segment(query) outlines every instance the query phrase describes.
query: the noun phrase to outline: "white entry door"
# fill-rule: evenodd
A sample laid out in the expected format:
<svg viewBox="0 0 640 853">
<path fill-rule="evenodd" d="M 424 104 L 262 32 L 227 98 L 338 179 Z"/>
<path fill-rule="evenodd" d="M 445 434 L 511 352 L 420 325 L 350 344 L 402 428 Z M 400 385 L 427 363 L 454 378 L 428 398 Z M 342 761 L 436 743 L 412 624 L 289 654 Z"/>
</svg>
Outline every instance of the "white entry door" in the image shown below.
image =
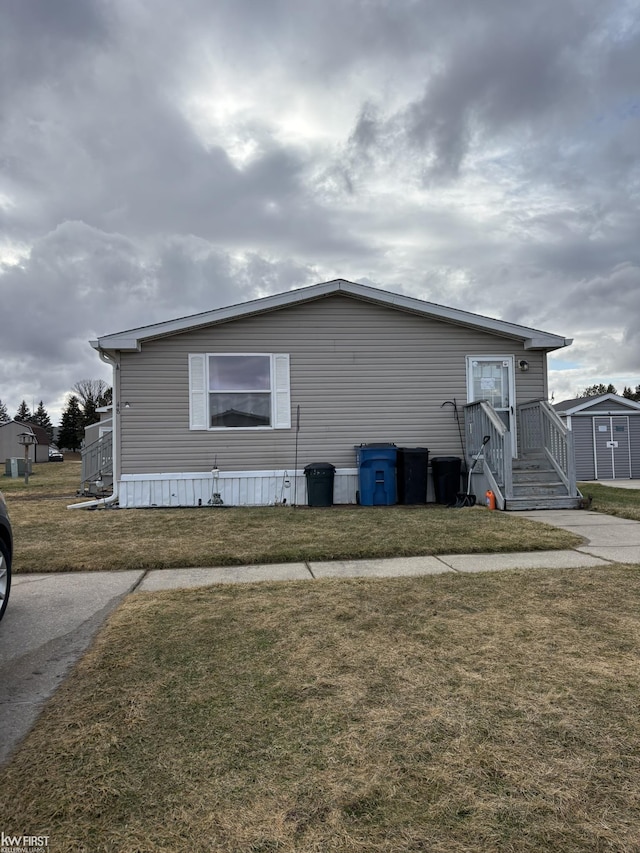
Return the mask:
<svg viewBox="0 0 640 853">
<path fill-rule="evenodd" d="M 484 400 L 491 404 L 510 432 L 512 440 L 512 456 L 517 456 L 517 446 L 515 404 L 514 356 L 467 356 L 467 394 L 468 402 L 474 402 Z"/>
</svg>

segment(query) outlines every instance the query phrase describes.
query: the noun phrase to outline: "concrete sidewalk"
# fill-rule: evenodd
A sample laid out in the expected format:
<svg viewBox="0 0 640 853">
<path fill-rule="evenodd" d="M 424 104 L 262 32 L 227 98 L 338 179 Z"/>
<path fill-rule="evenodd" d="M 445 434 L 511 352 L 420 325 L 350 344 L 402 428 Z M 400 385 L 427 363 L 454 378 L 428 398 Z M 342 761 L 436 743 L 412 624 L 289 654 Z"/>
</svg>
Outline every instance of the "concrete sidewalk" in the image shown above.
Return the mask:
<svg viewBox="0 0 640 853">
<path fill-rule="evenodd" d="M 438 556 L 322 562 L 303 562 L 282 564 L 229 567 L 210 567 L 149 571 L 135 591 L 155 591 L 227 583 L 316 579 L 326 577 L 389 577 L 430 575 L 448 572 L 474 572 L 516 569 L 573 568 L 603 565 L 612 562 L 640 564 L 640 522 L 633 521 L 583 510 L 524 511 L 517 516 L 568 530 L 584 538 L 585 542 L 574 550 Z"/>
</svg>

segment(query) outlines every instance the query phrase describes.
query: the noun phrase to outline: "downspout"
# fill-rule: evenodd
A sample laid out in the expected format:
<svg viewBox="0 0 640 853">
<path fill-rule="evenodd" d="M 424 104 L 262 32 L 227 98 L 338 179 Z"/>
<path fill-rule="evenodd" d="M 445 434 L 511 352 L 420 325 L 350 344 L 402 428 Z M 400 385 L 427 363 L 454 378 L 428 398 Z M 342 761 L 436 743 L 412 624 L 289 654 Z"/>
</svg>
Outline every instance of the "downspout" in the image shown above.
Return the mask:
<svg viewBox="0 0 640 853">
<path fill-rule="evenodd" d="M 98 353 L 102 361 L 110 365 L 113 371 L 112 392 L 112 451 L 113 457 L 112 461 L 114 478 L 113 479 L 113 491 L 112 495 L 106 498 L 95 499 L 74 504 L 68 505 L 66 509 L 87 509 L 101 507 L 106 507 L 114 503 L 118 500 L 118 480 L 117 475 L 118 471 L 117 460 L 117 437 L 119 406 L 117 402 L 117 386 L 116 379 L 117 361 L 99 348 Z"/>
</svg>

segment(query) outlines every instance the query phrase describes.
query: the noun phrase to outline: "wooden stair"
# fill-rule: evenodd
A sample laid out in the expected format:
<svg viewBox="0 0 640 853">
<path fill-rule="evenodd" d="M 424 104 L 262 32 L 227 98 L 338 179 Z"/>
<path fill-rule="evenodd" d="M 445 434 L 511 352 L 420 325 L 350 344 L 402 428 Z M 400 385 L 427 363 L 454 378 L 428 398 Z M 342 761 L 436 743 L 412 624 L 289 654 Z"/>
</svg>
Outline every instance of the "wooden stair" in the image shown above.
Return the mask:
<svg viewBox="0 0 640 853">
<path fill-rule="evenodd" d="M 512 468 L 513 482 L 513 497 L 505 501 L 505 511 L 548 509 L 575 509 L 580 508 L 582 499 L 580 496 L 573 496 L 569 494 L 566 486 L 560 479 L 557 473 L 542 452 L 538 454 L 529 454 L 519 459 L 514 459 Z"/>
</svg>

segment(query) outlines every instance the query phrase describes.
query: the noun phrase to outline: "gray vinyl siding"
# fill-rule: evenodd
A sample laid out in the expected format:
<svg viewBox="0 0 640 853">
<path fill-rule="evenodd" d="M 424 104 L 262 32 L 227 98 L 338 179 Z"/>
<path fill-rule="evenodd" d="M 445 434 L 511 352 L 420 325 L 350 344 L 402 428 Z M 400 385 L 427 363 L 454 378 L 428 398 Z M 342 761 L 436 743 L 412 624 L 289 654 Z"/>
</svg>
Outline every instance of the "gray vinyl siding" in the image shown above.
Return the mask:
<svg viewBox="0 0 640 853">
<path fill-rule="evenodd" d="M 578 414 L 571 416 L 571 427 L 573 432 L 575 453 L 577 480 L 595 480 L 594 417 L 606 417 L 608 421 L 609 412 L 613 410 L 610 402 L 607 407 L 603 406 L 590 408 L 588 414 Z M 621 407 L 614 410 L 621 413 L 623 417 L 628 417 L 631 466 L 631 478 L 640 478 L 640 412 L 630 410 L 625 413 Z M 607 458 L 602 460 L 598 473 L 600 479 L 611 479 L 610 460 Z"/>
<path fill-rule="evenodd" d="M 609 414 L 612 412 L 619 413 L 631 413 L 637 410 L 630 406 L 628 409 L 622 404 L 621 404 L 616 401 L 609 400 L 605 400 L 598 403 L 595 403 L 588 407 L 588 413 L 592 414 L 596 413 Z"/>
<path fill-rule="evenodd" d="M 545 398 L 545 353 L 525 350 L 518 341 L 338 295 L 312 302 L 144 343 L 140 353 L 121 352 L 118 384 L 120 404 L 131 403 L 120 415 L 122 474 L 206 471 L 215 463 L 223 471 L 285 469 L 294 468 L 296 437 L 296 406 L 300 406 L 300 430 L 298 438 L 298 467 L 317 461 L 328 461 L 339 467 L 355 466 L 354 444 L 391 441 L 400 446 L 426 446 L 432 455 L 461 455 L 460 440 L 452 408 L 441 404 L 455 398 L 461 409 L 466 400 L 466 355 L 512 355 L 529 361 L 529 372 L 515 371 L 517 403 Z M 290 353 L 292 428 L 287 430 L 189 431 L 188 354 L 195 353 Z"/>
<path fill-rule="evenodd" d="M 585 481 L 595 479 L 594 447 L 593 442 L 593 419 L 590 417 L 580 417 L 574 416 L 571 420 L 571 428 L 573 433 L 574 443 L 574 450 L 576 466 L 576 479 Z"/>
<path fill-rule="evenodd" d="M 631 453 L 631 478 L 640 478 L 640 414 L 629 417 L 629 430 Z"/>
</svg>

